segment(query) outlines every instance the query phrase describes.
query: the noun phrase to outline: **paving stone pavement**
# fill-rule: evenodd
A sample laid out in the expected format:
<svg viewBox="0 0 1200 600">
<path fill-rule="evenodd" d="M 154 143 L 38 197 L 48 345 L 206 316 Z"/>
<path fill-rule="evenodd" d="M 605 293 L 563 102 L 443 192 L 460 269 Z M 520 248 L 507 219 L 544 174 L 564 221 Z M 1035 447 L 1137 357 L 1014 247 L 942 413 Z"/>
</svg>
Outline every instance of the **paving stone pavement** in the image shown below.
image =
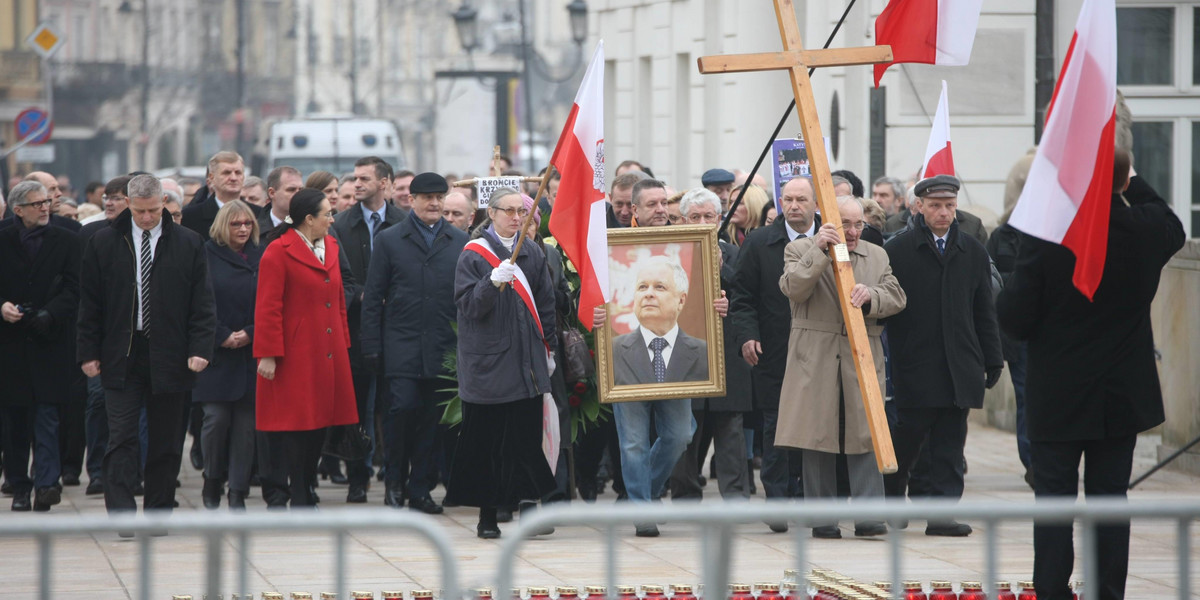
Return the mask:
<svg viewBox="0 0 1200 600">
<path fill-rule="evenodd" d="M 53 599 L 138 598 L 138 542 L 107 534 L 60 537 L 53 546 Z M 429 544 L 413 535 L 364 530 L 347 540 L 350 588 L 375 591 L 440 587 L 440 564 Z M 312 534 L 266 534 L 254 537 L 249 555 L 250 589 L 257 599 L 263 591 L 320 593 L 334 588 L 332 537 Z M 524 586 L 603 584 L 604 552 L 599 528 L 565 527 L 521 547 L 515 583 Z M 665 524 L 660 538 L 634 538 L 631 526 L 618 534 L 618 581 L 633 584 L 697 583 L 702 577 L 697 529 L 689 525 Z M 1029 502 L 1034 497 L 1024 482 L 1013 435 L 973 423 L 965 449 L 969 464 L 965 499 Z M 966 539 L 925 537 L 922 523 L 914 522 L 903 534 L 904 578 L 919 579 L 981 580 L 984 569 L 984 539 L 980 532 Z M 1127 598 L 1174 598 L 1178 588 L 1175 524 L 1142 520 L 1133 524 Z M 168 599 L 173 594 L 191 594 L 200 600 L 204 583 L 204 544 L 198 537 L 174 534 L 154 540 L 151 599 Z M 732 579 L 749 583 L 780 580 L 783 570 L 794 566 L 793 535 L 772 534 L 765 525 L 739 526 L 734 540 Z M 808 557 L 813 566 L 833 569 L 866 582 L 888 578 L 887 544 L 881 539 L 854 539 L 852 523 L 842 523 L 843 540 L 811 540 Z M 463 586 L 492 585 L 500 544 L 475 537 L 476 509 L 450 508 L 437 519 L 454 542 Z M 37 597 L 37 558 L 34 540 L 0 538 L 0 599 Z M 1032 529 L 1029 523 L 1009 523 L 998 528 L 1001 578 L 1013 581 L 1032 577 Z M 1188 499 L 1200 502 L 1200 478 L 1162 469 L 1131 493 L 1131 499 Z M 66 488 L 62 503 L 48 514 L 104 515 L 103 498 L 84 496 L 84 486 Z M 202 511 L 200 473 L 189 467 L 185 455 L 179 511 Z M 358 510 L 344 503 L 345 487 L 325 482 L 319 487 L 323 511 Z M 1140 437 L 1133 475 L 1143 473 L 1153 464 L 1157 435 Z M 223 582 L 235 582 L 233 543 L 226 539 Z M 1200 598 L 1200 560 L 1192 559 L 1192 598 Z M 369 493 L 369 506 L 383 506 L 383 485 L 376 482 Z M 250 513 L 265 510 L 256 488 L 247 503 Z M 1200 537 L 1192 524 L 1191 557 L 1200 557 Z M 1 511 L 0 520 L 29 518 L 30 514 Z M 709 482 L 706 502 L 717 502 L 714 482 Z M 615 499 L 610 489 L 598 502 L 610 503 Z"/>
</svg>

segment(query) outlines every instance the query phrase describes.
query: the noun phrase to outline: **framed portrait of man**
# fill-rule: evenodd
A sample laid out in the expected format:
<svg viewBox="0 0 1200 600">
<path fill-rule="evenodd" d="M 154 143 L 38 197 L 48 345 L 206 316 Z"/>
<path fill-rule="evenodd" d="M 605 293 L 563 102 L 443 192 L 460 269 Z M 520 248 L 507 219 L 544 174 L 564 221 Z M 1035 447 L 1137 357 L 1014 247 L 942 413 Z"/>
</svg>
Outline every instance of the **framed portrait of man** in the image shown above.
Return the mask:
<svg viewBox="0 0 1200 600">
<path fill-rule="evenodd" d="M 616 229 L 608 231 L 609 273 L 612 301 L 607 304 L 608 315 L 604 327 L 596 329 L 597 369 L 601 402 L 605 403 L 717 396 L 726 394 L 722 323 L 712 306 L 720 293 L 720 257 L 715 227 L 702 225 Z"/>
</svg>

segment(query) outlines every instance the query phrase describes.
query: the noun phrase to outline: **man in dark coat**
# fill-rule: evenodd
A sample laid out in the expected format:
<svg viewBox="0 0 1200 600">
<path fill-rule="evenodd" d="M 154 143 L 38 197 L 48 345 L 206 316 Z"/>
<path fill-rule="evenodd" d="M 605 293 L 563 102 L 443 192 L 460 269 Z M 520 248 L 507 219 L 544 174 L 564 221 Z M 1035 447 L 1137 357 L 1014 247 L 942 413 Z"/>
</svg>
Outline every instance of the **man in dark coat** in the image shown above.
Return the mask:
<svg viewBox="0 0 1200 600">
<path fill-rule="evenodd" d="M 1150 307 L 1158 288 L 1161 270 L 1186 239 L 1182 224 L 1165 201 L 1140 177 L 1130 177 L 1130 156 L 1119 148 L 1114 159 L 1114 180 L 1107 243 L 1107 255 L 1100 283 L 1090 303 L 1072 284 L 1075 256 L 1065 247 L 1028 236 L 1022 237 L 1017 265 L 998 301 L 999 320 L 1010 337 L 1027 342 L 1026 418 L 1037 497 L 1077 497 L 1080 459 L 1085 457 L 1084 488 L 1086 496 L 1126 497 L 1137 434 L 1164 422 L 1161 389 L 1155 363 Z M 1074 561 L 1071 525 L 1034 525 L 1034 579 L 1038 598 L 1056 600 L 1072 598 L 1068 584 Z M 1097 579 L 1101 598 L 1123 598 L 1128 565 L 1129 522 L 1097 527 Z"/>
<path fill-rule="evenodd" d="M 206 367 L 213 354 L 216 320 L 202 238 L 174 223 L 164 208 L 161 184 L 153 175 L 137 175 L 128 184 L 129 208 L 90 240 L 84 251 L 81 273 L 77 358 L 86 376 L 100 376 L 105 390 L 110 440 L 104 463 L 105 504 L 110 513 L 137 510 L 133 492 L 139 465 L 138 430 L 140 413 L 145 409 L 148 440 L 144 471 L 144 509 L 172 509 L 183 444 L 182 421 L 186 394 L 194 387 L 195 375 Z"/>
<path fill-rule="evenodd" d="M 13 187 L 9 200 L 14 214 L 12 225 L 0 232 L 0 339 L 0 381 L 4 381 L 0 404 L 3 411 L 3 444 L 5 479 L 12 486 L 14 511 L 46 511 L 60 501 L 59 409 L 75 389 L 71 335 L 78 305 L 78 275 L 80 248 L 77 237 L 70 231 L 49 225 L 50 201 L 45 187 L 37 181 L 25 181 Z M 30 479 L 28 466 L 31 442 L 34 447 L 34 477 Z"/>
<path fill-rule="evenodd" d="M 208 162 L 208 187 L 210 195 L 193 201 L 184 208 L 182 225 L 198 234 L 205 241 L 209 239 L 209 232 L 218 210 L 226 203 L 239 199 L 243 187 L 245 176 L 244 161 L 238 153 L 231 151 L 220 151 L 213 155 Z"/>
<path fill-rule="evenodd" d="M 356 160 L 354 173 L 356 205 L 337 214 L 331 232 L 337 239 L 342 250 L 340 254 L 349 265 L 352 283 L 347 284 L 343 268 L 343 279 L 349 299 L 347 304 L 348 324 L 352 340 L 349 355 L 359 415 L 361 423 L 374 423 L 377 400 L 385 396 L 386 386 L 382 373 L 373 371 L 363 360 L 361 310 L 369 266 L 377 234 L 402 222 L 404 218 L 403 212 L 387 200 L 393 172 L 391 166 L 381 158 L 370 156 Z M 371 472 L 366 462 L 346 465 L 350 487 L 347 497 L 347 502 L 364 503 Z M 393 498 L 385 494 L 385 503 L 391 505 Z M 368 427 L 368 434 L 374 436 L 374 427 Z"/>
<path fill-rule="evenodd" d="M 714 460 L 719 493 L 724 499 L 748 499 L 750 470 L 746 455 L 745 435 L 743 428 L 743 413 L 753 410 L 749 365 L 741 358 L 734 327 L 727 325 L 723 328 L 726 375 L 726 395 L 722 397 L 692 399 L 692 409 L 697 425 L 696 433 L 676 465 L 669 482 L 673 499 L 700 499 L 703 494 L 699 478 L 702 465 L 711 441 L 715 446 Z M 719 225 L 722 212 L 722 201 L 716 190 L 698 189 L 687 192 L 680 202 L 680 211 L 686 224 L 700 224 Z M 732 289 L 738 247 L 720 240 L 721 262 L 720 271 L 721 289 Z M 726 324 L 733 317 L 726 316 Z"/>
<path fill-rule="evenodd" d="M 731 296 L 733 323 L 743 360 L 752 367 L 756 406 L 763 411 L 763 465 L 760 474 L 767 499 L 796 497 L 800 495 L 800 457 L 795 451 L 774 447 L 779 401 L 786 366 L 791 317 L 791 304 L 778 285 L 784 270 L 784 249 L 789 242 L 803 236 L 812 236 L 820 224 L 820 217 L 815 215 L 816 201 L 811 181 L 804 177 L 789 180 L 781 190 L 782 216 L 769 226 L 757 228 L 748 235 L 739 252 L 733 292 Z M 771 523 L 772 531 L 783 532 L 788 530 L 786 522 Z"/>
<path fill-rule="evenodd" d="M 982 244 L 986 245 L 989 236 L 986 228 L 979 217 L 962 210 L 956 210 L 956 218 L 959 227 L 962 232 L 974 238 Z M 889 217 L 885 224 L 883 232 L 884 236 L 889 239 L 902 230 L 913 228 L 913 220 L 919 212 L 910 211 L 907 207 L 896 214 Z"/>
<path fill-rule="evenodd" d="M 994 386 L 1002 373 L 1003 361 L 993 302 L 990 265 L 986 250 L 978 241 L 962 232 L 955 216 L 959 183 L 953 176 L 941 175 L 922 180 L 915 187 L 921 212 L 914 217 L 914 226 L 899 233 L 885 245 L 893 271 L 909 300 L 905 311 L 887 319 L 895 403 L 898 419 L 892 431 L 899 471 L 884 477 L 886 495 L 904 497 L 910 471 L 927 439 L 930 446 L 930 495 L 957 499 L 963 492 L 963 457 L 969 409 L 982 407 L 984 389 Z M 965 536 L 971 533 L 970 525 L 949 521 L 929 521 L 926 535 Z"/>
<path fill-rule="evenodd" d="M 441 411 L 440 403 L 449 398 L 438 390 L 445 388 L 443 361 L 447 352 L 455 349 L 457 339 L 451 324 L 457 319 L 454 298 L 454 274 L 458 259 L 469 236 L 442 218 L 442 202 L 448 189 L 445 178 L 433 172 L 417 174 L 410 184 L 411 202 L 410 216 L 377 236 L 367 277 L 362 310 L 362 354 L 367 363 L 378 365 L 386 378 L 388 403 L 385 432 L 387 493 L 399 509 L 402 496 L 407 496 L 410 508 L 431 514 L 441 513 L 443 508 L 430 498 L 430 474 L 433 467 L 433 446 Z"/>
</svg>

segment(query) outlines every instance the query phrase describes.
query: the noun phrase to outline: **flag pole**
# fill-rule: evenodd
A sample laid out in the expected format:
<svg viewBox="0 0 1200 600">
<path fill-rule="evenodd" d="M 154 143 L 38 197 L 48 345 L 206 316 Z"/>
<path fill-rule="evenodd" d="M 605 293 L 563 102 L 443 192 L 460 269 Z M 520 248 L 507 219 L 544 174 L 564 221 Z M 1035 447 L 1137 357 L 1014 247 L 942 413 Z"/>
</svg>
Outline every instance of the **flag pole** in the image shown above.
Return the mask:
<svg viewBox="0 0 1200 600">
<path fill-rule="evenodd" d="M 551 164 L 546 169 L 538 189 L 533 199 L 533 205 L 523 221 L 520 229 L 518 232 L 518 238 L 512 252 L 512 256 L 510 260 L 515 264 L 516 260 L 525 237 L 525 233 L 529 226 L 538 207 L 538 199 L 546 189 L 548 183 L 556 168 Z M 500 285 L 500 290 L 503 291 L 507 284 Z"/>
</svg>

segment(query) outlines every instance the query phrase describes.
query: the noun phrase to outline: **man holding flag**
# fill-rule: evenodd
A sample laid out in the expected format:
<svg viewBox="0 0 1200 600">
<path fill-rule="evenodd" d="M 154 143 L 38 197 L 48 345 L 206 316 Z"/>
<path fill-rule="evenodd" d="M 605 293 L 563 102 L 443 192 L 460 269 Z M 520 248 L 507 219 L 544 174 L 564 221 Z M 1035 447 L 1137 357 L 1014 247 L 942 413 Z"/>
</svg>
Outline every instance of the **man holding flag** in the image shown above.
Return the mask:
<svg viewBox="0 0 1200 600">
<path fill-rule="evenodd" d="M 1026 420 L 1037 497 L 1076 497 L 1081 457 L 1084 461 L 1085 496 L 1126 497 L 1137 434 L 1164 422 L 1164 408 L 1155 362 L 1150 310 L 1163 266 L 1185 242 L 1184 228 L 1169 206 L 1134 172 L 1128 151 L 1114 148 L 1117 58 L 1115 0 L 1087 0 L 1083 5 L 1048 114 L 1045 132 L 1010 224 L 1027 235 L 1022 238 L 1015 269 L 998 301 L 999 322 L 1009 336 L 1027 342 Z M 1074 562 L 1071 525 L 1034 525 L 1034 579 L 1039 600 L 1071 599 L 1068 583 Z M 1128 567 L 1129 526 L 1127 522 L 1096 527 L 1097 572 L 1092 574 L 1102 600 L 1123 598 Z"/>
</svg>

